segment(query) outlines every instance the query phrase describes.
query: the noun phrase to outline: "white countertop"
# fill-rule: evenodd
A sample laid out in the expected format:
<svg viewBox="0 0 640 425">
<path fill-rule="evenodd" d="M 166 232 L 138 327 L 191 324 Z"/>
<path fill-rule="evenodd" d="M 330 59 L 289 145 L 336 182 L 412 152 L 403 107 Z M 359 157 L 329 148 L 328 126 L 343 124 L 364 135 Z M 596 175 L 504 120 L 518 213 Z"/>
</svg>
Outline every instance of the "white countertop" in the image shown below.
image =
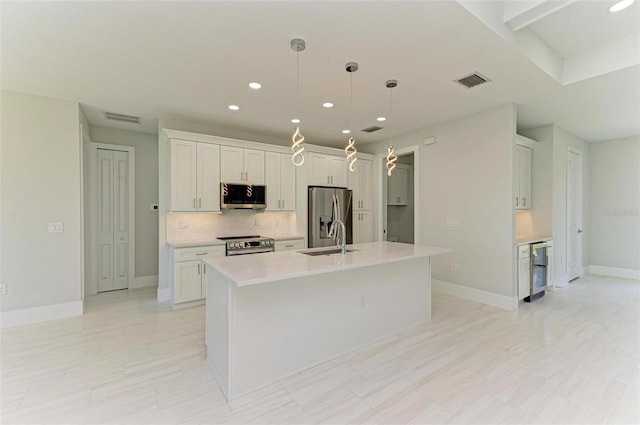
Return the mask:
<svg viewBox="0 0 640 425">
<path fill-rule="evenodd" d="M 348 249 L 355 250 L 344 255 L 340 254 L 314 256 L 306 255 L 296 251 L 287 251 L 267 253 L 256 255 L 206 258 L 202 260 L 240 286 L 245 286 L 265 283 L 300 277 L 332 272 L 345 269 L 350 269 L 437 255 L 448 253 L 453 250 L 446 248 L 387 242 L 374 242 L 372 243 L 348 245 Z M 322 250 L 330 247 L 316 249 Z"/>
<path fill-rule="evenodd" d="M 544 235 L 532 235 L 530 236 L 516 235 L 515 241 L 515 245 L 517 246 L 538 242 L 548 241 L 553 239 L 553 237 L 552 236 Z"/>
</svg>

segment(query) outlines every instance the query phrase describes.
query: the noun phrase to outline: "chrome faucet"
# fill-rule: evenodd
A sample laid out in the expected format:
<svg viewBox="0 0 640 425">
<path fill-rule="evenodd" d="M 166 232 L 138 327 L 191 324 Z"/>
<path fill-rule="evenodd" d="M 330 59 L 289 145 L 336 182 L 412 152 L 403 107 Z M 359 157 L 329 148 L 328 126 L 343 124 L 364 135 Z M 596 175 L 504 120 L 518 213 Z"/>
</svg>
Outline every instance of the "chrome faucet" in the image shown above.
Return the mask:
<svg viewBox="0 0 640 425">
<path fill-rule="evenodd" d="M 344 223 L 340 220 L 335 220 L 334 223 L 338 223 L 342 232 L 342 239 L 339 238 L 340 234 L 338 232 L 336 235 L 336 244 L 337 248 L 341 249 L 341 254 L 345 255 L 347 251 L 346 248 L 346 227 Z"/>
</svg>

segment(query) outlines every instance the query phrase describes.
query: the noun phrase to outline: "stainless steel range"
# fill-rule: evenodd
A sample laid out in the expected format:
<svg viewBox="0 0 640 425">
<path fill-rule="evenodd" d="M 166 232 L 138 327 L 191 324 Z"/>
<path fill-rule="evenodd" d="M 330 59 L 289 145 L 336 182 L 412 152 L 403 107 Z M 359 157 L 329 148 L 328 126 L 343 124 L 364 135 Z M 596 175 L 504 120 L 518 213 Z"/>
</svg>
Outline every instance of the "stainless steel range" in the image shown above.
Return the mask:
<svg viewBox="0 0 640 425">
<path fill-rule="evenodd" d="M 269 252 L 274 251 L 274 239 L 260 236 L 258 235 L 249 235 L 249 236 L 221 237 L 217 238 L 226 242 L 226 256 L 253 254 Z"/>
</svg>

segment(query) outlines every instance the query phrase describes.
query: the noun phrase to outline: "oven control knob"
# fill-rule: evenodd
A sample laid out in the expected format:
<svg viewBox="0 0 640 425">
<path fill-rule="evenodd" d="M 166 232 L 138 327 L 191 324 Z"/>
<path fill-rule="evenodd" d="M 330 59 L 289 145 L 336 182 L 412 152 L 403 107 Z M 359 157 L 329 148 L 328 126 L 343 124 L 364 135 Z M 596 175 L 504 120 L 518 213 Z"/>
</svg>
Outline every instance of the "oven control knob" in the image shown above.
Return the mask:
<svg viewBox="0 0 640 425">
<path fill-rule="evenodd" d="M 269 246 L 272 246 L 273 245 L 273 241 L 268 241 Z"/>
<path fill-rule="evenodd" d="M 234 243 L 233 244 L 234 248 L 239 248 L 240 246 L 240 244 L 236 242 Z"/>
</svg>

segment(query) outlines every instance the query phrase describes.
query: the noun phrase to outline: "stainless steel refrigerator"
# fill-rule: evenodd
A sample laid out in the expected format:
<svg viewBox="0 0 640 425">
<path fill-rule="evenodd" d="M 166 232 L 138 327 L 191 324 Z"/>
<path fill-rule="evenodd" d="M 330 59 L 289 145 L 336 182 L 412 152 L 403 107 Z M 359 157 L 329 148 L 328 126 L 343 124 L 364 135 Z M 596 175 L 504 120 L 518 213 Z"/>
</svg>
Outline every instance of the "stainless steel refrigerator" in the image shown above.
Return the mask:
<svg viewBox="0 0 640 425">
<path fill-rule="evenodd" d="M 347 244 L 352 244 L 352 191 L 347 189 L 333 188 L 314 186 L 309 186 L 308 191 L 308 242 L 309 248 L 329 246 L 336 245 L 336 236 L 342 238 L 341 231 L 338 225 L 332 226 L 335 221 L 339 219 L 345 224 L 347 236 Z"/>
</svg>

